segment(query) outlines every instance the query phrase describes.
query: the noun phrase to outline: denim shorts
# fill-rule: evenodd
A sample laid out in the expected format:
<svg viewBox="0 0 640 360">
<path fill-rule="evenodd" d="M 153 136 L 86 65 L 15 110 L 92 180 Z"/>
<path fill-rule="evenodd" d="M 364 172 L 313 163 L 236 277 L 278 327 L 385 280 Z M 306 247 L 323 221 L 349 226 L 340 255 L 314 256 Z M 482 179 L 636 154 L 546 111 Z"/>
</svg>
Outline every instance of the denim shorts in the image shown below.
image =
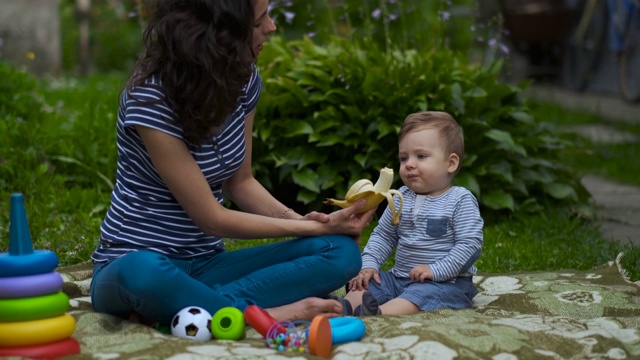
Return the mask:
<svg viewBox="0 0 640 360">
<path fill-rule="evenodd" d="M 423 282 L 415 282 L 407 278 L 398 278 L 388 271 L 380 271 L 381 284 L 379 285 L 374 281 L 369 282 L 368 290 L 376 299 L 380 305 L 398 297 L 409 301 L 417 306 L 423 311 L 435 310 L 445 308 L 455 309 L 468 308 L 472 306 L 472 300 L 478 293 L 477 289 L 473 283 L 472 276 L 458 277 L 454 280 L 446 282 L 437 282 L 426 280 Z"/>
</svg>

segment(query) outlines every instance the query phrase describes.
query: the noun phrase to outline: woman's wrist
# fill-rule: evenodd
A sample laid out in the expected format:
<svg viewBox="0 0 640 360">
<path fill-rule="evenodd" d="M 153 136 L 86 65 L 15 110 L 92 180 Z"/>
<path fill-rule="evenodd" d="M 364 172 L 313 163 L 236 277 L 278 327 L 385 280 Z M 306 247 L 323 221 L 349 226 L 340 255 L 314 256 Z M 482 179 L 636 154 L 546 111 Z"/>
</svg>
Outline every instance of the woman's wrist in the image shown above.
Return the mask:
<svg viewBox="0 0 640 360">
<path fill-rule="evenodd" d="M 283 211 L 281 216 L 280 217 L 281 219 L 285 219 L 287 218 L 287 214 L 291 213 L 292 211 L 293 213 L 293 209 L 292 208 L 288 208 Z"/>
</svg>

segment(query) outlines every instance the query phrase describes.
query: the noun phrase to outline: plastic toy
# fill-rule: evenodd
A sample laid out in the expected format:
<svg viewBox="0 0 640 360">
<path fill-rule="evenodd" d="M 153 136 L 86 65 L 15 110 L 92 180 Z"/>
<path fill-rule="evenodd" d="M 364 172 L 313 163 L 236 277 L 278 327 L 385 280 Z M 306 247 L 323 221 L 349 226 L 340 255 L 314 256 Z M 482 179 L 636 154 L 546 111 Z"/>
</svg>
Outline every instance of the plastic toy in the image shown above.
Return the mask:
<svg viewBox="0 0 640 360">
<path fill-rule="evenodd" d="M 14 357 L 23 357 L 33 359 L 55 359 L 71 355 L 80 353 L 80 344 L 73 338 L 69 338 L 55 342 L 38 345 L 13 347 L 0 347 L 0 356 L 5 357 L 13 356 Z"/>
<path fill-rule="evenodd" d="M 320 357 L 327 358 L 330 356 L 332 348 L 332 332 L 331 325 L 328 318 L 324 316 L 315 316 L 310 325 L 308 333 L 308 340 L 309 352 L 313 355 L 322 356 Z"/>
<path fill-rule="evenodd" d="M 279 322 L 272 317 L 263 309 L 255 305 L 251 305 L 246 308 L 244 313 L 246 321 L 259 333 L 266 339 L 267 346 L 283 351 L 302 352 L 308 352 L 313 355 L 324 357 L 329 357 L 333 345 L 359 340 L 365 335 L 366 327 L 361 319 L 353 317 L 346 317 L 328 318 L 324 316 L 316 316 L 310 323 L 302 321 L 292 322 L 283 321 Z M 305 330 L 299 327 L 305 325 L 309 325 Z"/>
<path fill-rule="evenodd" d="M 361 319 L 354 317 L 337 317 L 328 319 L 331 326 L 332 344 L 336 345 L 354 341 L 359 341 L 365 335 L 366 329 L 365 323 Z"/>
<path fill-rule="evenodd" d="M 278 321 L 262 308 L 256 305 L 250 305 L 245 308 L 244 315 L 247 322 L 253 328 L 264 337 L 266 338 L 269 331 L 272 326 L 274 326 L 276 333 L 286 334 L 287 330 L 282 326 L 277 326 L 279 325 Z"/>
<path fill-rule="evenodd" d="M 210 313 L 201 307 L 192 306 L 181 309 L 173 318 L 171 324 L 171 333 L 175 336 L 200 341 L 208 341 L 212 339 L 211 326 L 212 317 Z"/>
<path fill-rule="evenodd" d="M 211 323 L 211 331 L 214 339 L 225 340 L 241 340 L 245 335 L 245 322 L 243 313 L 239 309 L 232 307 L 225 307 L 218 310 L 213 316 Z"/>
<path fill-rule="evenodd" d="M 0 298 L 18 298 L 45 295 L 58 292 L 62 289 L 63 279 L 61 275 L 57 272 L 50 272 L 46 273 L 26 276 L 6 277 L 0 277 Z"/>
<path fill-rule="evenodd" d="M 16 322 L 0 322 L 0 347 L 14 347 L 44 344 L 59 341 L 71 337 L 75 328 L 75 320 L 70 314 L 65 314 L 57 317 L 36 320 Z"/>
<path fill-rule="evenodd" d="M 55 253 L 47 250 L 33 250 L 31 238 L 24 206 L 24 200 L 22 194 L 11 194 L 10 236 L 9 253 L 0 253 L 0 277 L 13 277 L 39 274 L 51 272 L 58 266 L 58 258 Z"/>
<path fill-rule="evenodd" d="M 40 319 L 59 316 L 65 313 L 69 307 L 69 298 L 64 292 L 59 292 L 51 294 L 40 296 L 22 298 L 8 299 L 0 299 L 0 322 L 9 322 L 24 321 Z"/>
<path fill-rule="evenodd" d="M 62 292 L 63 279 L 59 273 L 52 271 L 58 266 L 58 258 L 55 253 L 47 250 L 33 250 L 22 194 L 11 194 L 10 236 L 9 253 L 0 253 L 0 356 L 12 356 L 36 359 L 54 359 L 80 353 L 80 344 L 71 337 L 76 325 L 74 318 L 66 313 L 70 305 L 68 296 Z"/>
</svg>

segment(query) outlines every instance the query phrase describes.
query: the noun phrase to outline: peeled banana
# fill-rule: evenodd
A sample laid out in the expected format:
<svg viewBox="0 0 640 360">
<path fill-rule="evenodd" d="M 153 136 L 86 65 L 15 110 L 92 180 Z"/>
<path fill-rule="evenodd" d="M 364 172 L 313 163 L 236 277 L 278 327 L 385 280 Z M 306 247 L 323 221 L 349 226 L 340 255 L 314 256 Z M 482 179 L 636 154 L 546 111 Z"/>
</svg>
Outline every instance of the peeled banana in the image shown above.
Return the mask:
<svg viewBox="0 0 640 360">
<path fill-rule="evenodd" d="M 361 179 L 354 183 L 347 192 L 345 200 L 339 200 L 328 198 L 324 203 L 328 205 L 335 205 L 342 208 L 346 208 L 352 205 L 360 199 L 365 198 L 366 202 L 365 206 L 359 212 L 364 212 L 373 208 L 380 204 L 386 197 L 392 214 L 392 225 L 398 225 L 400 216 L 403 205 L 403 199 L 402 195 L 398 190 L 390 189 L 393 181 L 393 170 L 386 167 L 380 171 L 380 175 L 375 185 L 369 180 L 365 179 Z M 393 195 L 398 195 L 400 202 L 399 210 L 396 210 Z"/>
</svg>

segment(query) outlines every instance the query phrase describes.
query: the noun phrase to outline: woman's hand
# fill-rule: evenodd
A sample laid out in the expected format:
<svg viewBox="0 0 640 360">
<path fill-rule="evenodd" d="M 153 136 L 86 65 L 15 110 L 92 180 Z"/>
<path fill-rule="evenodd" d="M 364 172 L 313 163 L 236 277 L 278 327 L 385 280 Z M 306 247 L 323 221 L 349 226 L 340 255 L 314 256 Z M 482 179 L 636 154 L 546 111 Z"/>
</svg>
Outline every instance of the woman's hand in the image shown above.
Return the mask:
<svg viewBox="0 0 640 360">
<path fill-rule="evenodd" d="M 409 278 L 413 281 L 418 282 L 423 282 L 426 280 L 433 280 L 433 274 L 431 270 L 429 265 L 425 264 L 426 265 L 419 265 L 415 267 L 411 270 L 409 274 Z"/>
<path fill-rule="evenodd" d="M 379 275 L 378 270 L 371 268 L 365 268 L 360 271 L 358 275 L 350 280 L 348 285 L 350 291 L 358 290 L 359 291 L 368 289 L 368 282 L 372 279 L 378 284 L 382 284 Z"/>
<path fill-rule="evenodd" d="M 362 213 L 358 213 L 366 204 L 366 200 L 362 199 L 353 205 L 347 208 L 338 210 L 328 214 L 329 220 L 326 224 L 333 229 L 332 233 L 344 234 L 352 236 L 358 242 L 360 235 L 371 219 L 377 208 L 374 208 Z"/>
</svg>

